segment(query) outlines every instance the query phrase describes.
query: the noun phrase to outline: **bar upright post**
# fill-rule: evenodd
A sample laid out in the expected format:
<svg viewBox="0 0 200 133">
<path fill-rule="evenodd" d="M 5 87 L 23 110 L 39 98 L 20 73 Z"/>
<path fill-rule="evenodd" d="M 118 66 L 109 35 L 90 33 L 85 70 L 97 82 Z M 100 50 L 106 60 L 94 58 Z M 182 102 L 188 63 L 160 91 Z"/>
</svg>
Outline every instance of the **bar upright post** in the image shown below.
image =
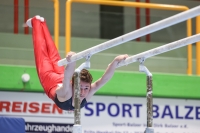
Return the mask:
<svg viewBox="0 0 200 133">
<path fill-rule="evenodd" d="M 147 96 L 146 94 L 147 101 L 147 127 L 145 131 L 145 133 L 154 133 L 153 124 L 153 110 L 152 112 L 153 104 L 153 100 L 152 93 L 153 95 L 152 86 L 152 75 L 148 69 L 141 63 L 139 67 L 139 69 L 141 72 L 145 72 L 147 76 Z"/>
</svg>

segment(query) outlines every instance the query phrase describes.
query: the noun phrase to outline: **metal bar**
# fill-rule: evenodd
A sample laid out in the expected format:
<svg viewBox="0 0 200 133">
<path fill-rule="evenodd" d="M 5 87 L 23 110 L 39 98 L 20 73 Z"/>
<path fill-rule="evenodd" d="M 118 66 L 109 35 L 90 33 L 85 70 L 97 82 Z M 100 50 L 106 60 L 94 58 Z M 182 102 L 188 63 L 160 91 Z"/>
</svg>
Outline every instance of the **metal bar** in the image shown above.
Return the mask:
<svg viewBox="0 0 200 133">
<path fill-rule="evenodd" d="M 66 32 L 65 36 L 66 40 L 65 38 L 66 42 L 66 53 L 68 53 L 71 49 L 71 0 L 67 0 L 66 3 L 66 21 L 65 34 Z"/>
<path fill-rule="evenodd" d="M 167 10 L 184 11 L 189 9 L 188 7 L 179 5 L 175 5 L 159 4 L 150 3 L 138 2 L 119 1 L 111 1 L 93 0 L 68 0 L 66 4 L 66 40 L 66 53 L 68 53 L 70 51 L 71 47 L 71 11 L 71 3 L 74 2 L 82 3 L 93 4 L 109 5 L 114 6 L 135 7 L 142 8 L 156 9 L 165 10 Z M 187 74 L 191 75 L 192 73 L 192 45 L 188 45 L 187 49 L 188 53 L 188 62 Z M 191 20 L 188 20 L 187 25 L 187 35 L 190 36 L 191 36 L 192 31 Z M 148 38 L 151 35 L 147 35 Z"/>
<path fill-rule="evenodd" d="M 90 60 L 89 56 L 86 61 L 79 66 L 75 71 L 74 76 L 73 74 L 74 80 L 74 99 L 73 97 L 74 101 L 74 118 L 73 133 L 82 133 L 81 118 L 80 120 L 81 116 L 80 103 L 81 103 L 80 100 L 80 73 L 82 69 L 89 69 L 90 67 L 90 62 L 89 58 Z"/>
<path fill-rule="evenodd" d="M 192 75 L 192 46 L 190 43 L 187 47 L 187 73 L 188 75 Z M 188 19 L 187 22 L 187 35 L 188 37 L 192 35 L 192 23 L 191 19 Z"/>
<path fill-rule="evenodd" d="M 158 47 L 141 53 L 130 57 L 123 61 L 118 64 L 117 67 L 119 67 L 130 64 L 131 63 L 136 62 L 142 59 L 144 60 L 148 58 L 162 53 L 176 49 L 193 43 L 200 41 L 200 34 L 197 34 L 192 36 L 173 42 L 159 47 Z"/>
<path fill-rule="evenodd" d="M 19 14 L 18 16 L 19 8 L 18 10 L 19 5 L 19 1 L 18 0 L 14 0 L 14 34 L 18 34 L 18 24 Z"/>
<path fill-rule="evenodd" d="M 153 9 L 168 10 L 172 10 L 183 11 L 188 10 L 188 7 L 184 6 L 175 5 L 157 4 L 138 2 L 119 1 L 111 1 L 93 0 L 69 0 L 67 1 L 66 2 L 66 31 L 65 29 L 66 35 L 66 53 L 68 53 L 69 52 L 71 48 L 70 49 L 71 41 L 71 6 L 72 2 L 84 3 L 91 4 L 98 4 L 105 5 L 118 6 L 131 7 L 146 8 Z"/>
<path fill-rule="evenodd" d="M 152 75 L 150 71 L 143 65 L 144 61 L 144 59 L 140 59 L 139 62 L 140 62 L 139 69 L 140 72 L 144 72 L 147 76 L 147 91 L 146 95 L 147 101 L 146 107 L 147 105 L 147 129 L 146 127 L 145 133 L 152 133 L 154 132 L 153 127 L 153 91 L 152 87 L 153 89 L 152 80 Z"/>
<path fill-rule="evenodd" d="M 196 45 L 196 74 L 199 75 L 200 75 L 200 42 L 197 42 Z M 200 22 L 200 17 L 199 15 L 196 19 L 196 32 L 197 34 L 200 33 L 200 24 L 199 26 Z"/>
<path fill-rule="evenodd" d="M 79 125 L 81 124 L 80 121 L 81 114 L 80 111 L 80 78 L 79 74 L 80 76 L 80 71 L 75 71 L 74 76 L 73 74 L 74 78 L 74 109 L 75 107 L 74 112 L 74 123 L 75 125 Z"/>
<path fill-rule="evenodd" d="M 141 24 L 140 17 L 140 8 L 136 7 L 135 10 L 136 14 L 135 12 L 136 16 L 135 18 L 136 20 L 136 29 L 138 29 L 142 26 L 139 25 Z M 140 38 L 136 38 L 136 41 L 140 41 L 142 39 Z M 136 2 L 140 2 L 140 0 L 136 0 Z"/>
<path fill-rule="evenodd" d="M 53 0 L 54 4 L 54 41 L 57 49 L 59 49 L 59 0 Z"/>
<path fill-rule="evenodd" d="M 178 14 L 162 20 L 152 24 L 139 29 L 121 36 L 98 45 L 85 50 L 76 54 L 71 57 L 71 62 L 73 62 L 81 59 L 87 56 L 90 56 L 94 54 L 110 48 L 126 42 L 142 36 L 159 30 L 170 26 L 186 20 L 194 17 L 199 15 L 200 13 L 200 6 L 198 6 L 196 7 L 191 9 L 180 13 Z M 58 61 L 58 66 L 62 66 L 68 64 L 67 60 L 65 58 Z"/>
<path fill-rule="evenodd" d="M 150 23 L 150 10 L 151 9 L 147 8 L 145 10 L 145 14 L 146 18 L 145 16 L 146 20 L 146 25 L 149 25 Z M 149 34 L 147 35 L 146 36 L 146 42 L 150 42 L 150 34 Z M 149 3 L 150 3 L 150 0 L 147 0 L 144 2 Z"/>
<path fill-rule="evenodd" d="M 140 3 L 136 2 L 122 1 L 113 1 L 97 0 L 68 0 L 68 1 L 80 3 L 95 4 L 107 5 L 116 6 L 121 6 L 132 7 L 147 8 L 157 9 L 166 10 L 172 10 L 181 11 L 186 10 L 189 8 L 185 6 L 174 5 L 160 4 L 147 3 L 143 2 L 138 2 Z"/>
<path fill-rule="evenodd" d="M 147 127 L 152 127 L 153 125 L 153 112 L 152 109 L 153 105 L 152 90 L 153 92 L 152 85 L 153 87 L 152 80 L 152 76 L 147 76 L 147 97 L 146 95 L 147 101 Z"/>
<path fill-rule="evenodd" d="M 29 0 L 24 0 L 24 23 L 26 23 L 26 22 L 29 18 Z M 24 34 L 29 34 L 29 28 L 28 27 L 24 27 Z"/>
</svg>

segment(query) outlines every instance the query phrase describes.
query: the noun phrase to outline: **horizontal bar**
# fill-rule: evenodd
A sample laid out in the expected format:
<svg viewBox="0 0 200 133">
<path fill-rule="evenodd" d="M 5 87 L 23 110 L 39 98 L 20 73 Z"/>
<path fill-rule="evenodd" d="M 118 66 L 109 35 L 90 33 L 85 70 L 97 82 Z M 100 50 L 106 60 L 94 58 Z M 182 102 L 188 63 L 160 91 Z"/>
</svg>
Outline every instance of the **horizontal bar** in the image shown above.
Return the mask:
<svg viewBox="0 0 200 133">
<path fill-rule="evenodd" d="M 188 7 L 186 6 L 177 5 L 161 4 L 149 3 L 141 2 L 125 1 L 111 1 L 107 0 L 109 1 L 103 0 L 69 0 L 72 2 L 82 3 L 91 4 L 99 4 L 104 5 L 117 6 L 132 7 L 145 8 L 154 9 L 167 10 L 171 10 L 175 11 L 173 10 L 179 11 L 188 10 Z"/>
<path fill-rule="evenodd" d="M 118 45 L 129 41 L 137 38 L 148 34 L 159 30 L 170 26 L 194 17 L 200 15 L 200 6 L 198 6 L 196 7 L 191 9 L 180 13 L 171 17 L 165 19 L 152 24 L 139 29 L 116 38 L 103 43 L 90 48 L 80 52 L 76 54 L 71 57 L 71 61 L 72 62 L 79 60 L 85 57 L 90 56 L 94 54 L 110 48 Z M 70 63 L 70 62 L 67 62 L 66 58 L 65 58 L 58 61 L 58 66 L 62 66 L 67 64 Z"/>
<path fill-rule="evenodd" d="M 195 43 L 199 41 L 200 41 L 200 34 L 198 34 L 191 36 L 174 42 L 158 47 L 141 53 L 136 55 L 134 55 L 121 62 L 117 65 L 117 68 L 123 66 L 127 65 L 131 63 L 138 62 L 136 61 L 144 60 L 148 58 L 162 53 L 176 49 L 190 44 Z"/>
</svg>

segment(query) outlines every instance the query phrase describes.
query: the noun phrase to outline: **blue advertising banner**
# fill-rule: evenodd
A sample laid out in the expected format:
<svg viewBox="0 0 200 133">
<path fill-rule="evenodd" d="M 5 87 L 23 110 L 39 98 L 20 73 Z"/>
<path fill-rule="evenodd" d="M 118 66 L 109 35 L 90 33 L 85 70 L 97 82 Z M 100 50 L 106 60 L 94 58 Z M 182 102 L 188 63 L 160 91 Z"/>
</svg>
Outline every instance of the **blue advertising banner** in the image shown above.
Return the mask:
<svg viewBox="0 0 200 133">
<path fill-rule="evenodd" d="M 81 118 L 82 132 L 85 133 L 144 133 L 147 126 L 147 119 L 146 98 L 140 97 L 126 97 L 104 96 L 93 96 L 91 99 L 83 109 L 81 109 Z M 59 133 L 72 132 L 72 128 L 74 121 L 74 111 L 65 111 L 60 109 L 54 104 L 52 100 L 48 98 L 45 94 L 39 93 L 8 92 L 0 92 L 0 115 L 4 116 L 19 117 L 24 118 L 26 123 L 25 128 L 27 132 L 38 132 Z M 200 100 L 175 99 L 157 98 L 153 98 L 153 128 L 155 133 L 200 133 Z"/>
</svg>

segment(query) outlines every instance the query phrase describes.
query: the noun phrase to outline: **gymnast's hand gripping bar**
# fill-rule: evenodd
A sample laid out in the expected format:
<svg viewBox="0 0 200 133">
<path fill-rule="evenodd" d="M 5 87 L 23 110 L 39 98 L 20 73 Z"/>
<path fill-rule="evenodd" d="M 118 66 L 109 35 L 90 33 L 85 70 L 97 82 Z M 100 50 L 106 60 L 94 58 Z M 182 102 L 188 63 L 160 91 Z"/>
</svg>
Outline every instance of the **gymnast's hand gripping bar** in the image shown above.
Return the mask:
<svg viewBox="0 0 200 133">
<path fill-rule="evenodd" d="M 178 14 L 162 20 L 152 24 L 139 29 L 126 34 L 118 37 L 116 38 L 100 44 L 85 50 L 76 54 L 71 57 L 71 61 L 72 62 L 76 61 L 88 56 L 92 56 L 94 54 L 110 48 L 118 45 L 129 41 L 140 37 L 151 33 L 159 30 L 170 26 L 181 22 L 186 20 L 197 16 L 200 15 L 200 6 L 198 6 L 196 7 L 191 9 L 180 13 Z M 58 66 L 68 65 L 67 64 L 69 63 L 65 58 L 58 61 Z"/>
</svg>

